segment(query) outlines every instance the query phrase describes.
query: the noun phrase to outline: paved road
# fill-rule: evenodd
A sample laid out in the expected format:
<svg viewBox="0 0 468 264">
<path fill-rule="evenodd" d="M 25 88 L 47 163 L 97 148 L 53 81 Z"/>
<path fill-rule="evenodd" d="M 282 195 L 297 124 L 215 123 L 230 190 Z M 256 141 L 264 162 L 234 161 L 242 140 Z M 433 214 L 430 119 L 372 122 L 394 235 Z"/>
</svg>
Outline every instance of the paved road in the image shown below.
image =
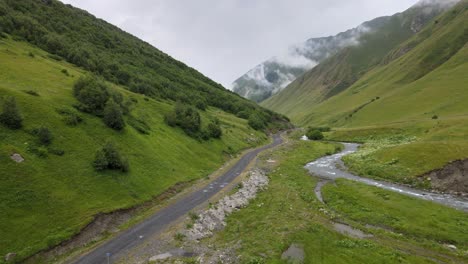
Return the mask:
<svg viewBox="0 0 468 264">
<path fill-rule="evenodd" d="M 252 150 L 246 154 L 228 171 L 214 181 L 203 188 L 187 196 L 175 203 L 161 210 L 143 222 L 125 231 L 116 237 L 98 247 L 88 254 L 83 256 L 73 263 L 78 264 L 107 264 L 107 254 L 109 254 L 110 263 L 114 260 L 119 259 L 119 255 L 121 256 L 144 241 L 144 238 L 149 237 L 154 234 L 161 231 L 171 223 L 203 203 L 220 191 L 226 185 L 230 183 L 245 170 L 249 163 L 262 151 L 276 146 L 282 143 L 283 141 L 279 134 L 273 135 L 273 142 L 269 145 Z"/>
</svg>

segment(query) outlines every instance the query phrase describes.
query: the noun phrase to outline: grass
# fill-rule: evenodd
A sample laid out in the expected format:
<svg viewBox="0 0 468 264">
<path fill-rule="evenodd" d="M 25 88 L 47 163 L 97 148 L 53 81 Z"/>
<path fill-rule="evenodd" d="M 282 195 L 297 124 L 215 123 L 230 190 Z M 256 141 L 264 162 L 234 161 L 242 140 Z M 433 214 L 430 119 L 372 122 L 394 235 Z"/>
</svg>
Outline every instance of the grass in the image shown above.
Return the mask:
<svg viewBox="0 0 468 264">
<path fill-rule="evenodd" d="M 468 158 L 468 120 L 466 116 L 457 117 L 434 120 L 416 120 L 412 122 L 397 123 L 384 126 L 359 127 L 346 129 L 338 129 L 327 134 L 327 139 L 360 142 L 365 143 L 357 153 L 344 157 L 345 163 L 351 171 L 362 176 L 415 185 L 426 188 L 430 186 L 430 182 L 423 182 L 417 177 L 429 171 L 440 168 L 451 161 Z"/>
<path fill-rule="evenodd" d="M 305 249 L 305 263 L 431 263 L 439 261 L 447 262 L 454 261 L 463 262 L 463 252 L 467 246 L 467 237 L 464 231 L 468 224 L 467 214 L 432 203 L 347 181 L 338 181 L 336 186 L 329 184 L 325 186 L 324 198 L 328 204 L 324 205 L 317 200 L 314 193 L 317 179 L 309 175 L 303 166 L 307 163 L 337 149 L 337 144 L 291 140 L 290 144 L 272 153 L 261 156 L 262 160 L 272 159 L 277 161 L 276 165 L 268 168 L 270 180 L 268 189 L 258 194 L 248 207 L 234 213 L 227 218 L 227 227 L 213 237 L 202 241 L 206 244 L 215 245 L 220 248 L 239 247 L 236 253 L 241 256 L 241 263 L 285 263 L 281 258 L 281 254 L 293 243 L 299 244 Z M 336 221 L 343 222 L 373 234 L 373 239 L 354 239 L 336 232 L 331 224 Z M 455 254 L 444 248 L 443 243 L 454 243 L 461 249 Z M 395 230 L 367 228 L 365 224 L 384 225 Z"/>
<path fill-rule="evenodd" d="M 431 243 L 449 244 L 453 244 L 460 248 L 461 251 L 468 249 L 468 235 L 465 231 L 468 227 L 468 218 L 466 213 L 430 202 L 413 198 L 355 182 L 344 180 L 338 180 L 336 186 L 332 185 L 326 185 L 323 190 L 323 195 L 324 199 L 331 209 L 340 213 L 345 217 L 363 224 L 368 224 L 383 227 L 390 229 L 406 238 L 413 238 L 420 241 L 424 240 L 431 241 Z"/>
<path fill-rule="evenodd" d="M 12 131 L 1 126 L 0 133 L 0 212 L 0 257 L 12 251 L 18 254 L 17 261 L 40 250 L 53 246 L 75 234 L 93 219 L 94 214 L 135 206 L 156 196 L 177 183 L 205 177 L 224 163 L 226 159 L 243 149 L 264 144 L 268 138 L 262 133 L 250 129 L 245 120 L 212 108 L 202 114 L 203 121 L 215 117 L 220 120 L 223 133 L 222 139 L 202 142 L 187 137 L 183 131 L 169 127 L 163 121 L 164 114 L 172 110 L 174 103 L 169 101 L 158 101 L 133 93 L 111 84 L 117 90 L 136 101 L 131 114 L 150 128 L 149 134 L 143 134 L 131 126 L 127 126 L 122 132 L 117 132 L 106 127 L 100 118 L 84 113 L 76 113 L 83 121 L 71 122 L 63 113 L 63 109 L 71 109 L 76 100 L 72 97 L 71 90 L 74 81 L 86 72 L 63 61 L 57 61 L 49 58 L 48 54 L 25 43 L 6 39 L 0 39 L 0 106 L 5 96 L 14 96 L 24 119 L 24 129 Z M 101 173 L 96 172 L 91 165 L 96 151 L 108 140 L 114 141 L 129 160 L 131 170 L 127 173 L 109 171 Z M 42 126 L 49 128 L 54 139 L 50 146 L 40 148 L 46 154 L 42 157 L 32 150 L 36 145 L 36 137 L 31 134 L 32 130 Z M 25 158 L 25 162 L 18 164 L 12 161 L 9 156 L 14 153 L 19 153 Z M 64 156 L 54 155 L 55 150 L 64 150 Z M 33 91 L 41 96 L 34 96 L 23 91 Z M 65 68 L 70 75 L 62 74 Z M 32 58 L 29 53 L 36 54 Z"/>
</svg>

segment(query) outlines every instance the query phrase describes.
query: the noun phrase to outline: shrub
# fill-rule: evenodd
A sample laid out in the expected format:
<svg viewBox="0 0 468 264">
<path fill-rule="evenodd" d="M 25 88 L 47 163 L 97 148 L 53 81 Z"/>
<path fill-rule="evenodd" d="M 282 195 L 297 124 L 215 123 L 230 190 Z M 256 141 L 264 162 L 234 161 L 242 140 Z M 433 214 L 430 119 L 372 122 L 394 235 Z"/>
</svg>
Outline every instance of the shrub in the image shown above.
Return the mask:
<svg viewBox="0 0 468 264">
<path fill-rule="evenodd" d="M 51 132 L 50 131 L 47 127 L 41 127 L 39 128 L 34 130 L 34 134 L 38 137 L 39 143 L 43 145 L 49 145 L 52 141 L 53 137 Z"/>
<path fill-rule="evenodd" d="M 80 102 L 79 109 L 83 111 L 95 114 L 101 114 L 106 104 L 109 99 L 110 95 L 107 85 L 103 81 L 91 76 L 83 77 L 77 80 L 73 88 L 73 94 L 78 101 Z"/>
<path fill-rule="evenodd" d="M 93 165 L 96 170 L 100 171 L 108 169 L 113 170 L 119 170 L 126 173 L 129 169 L 129 165 L 127 159 L 120 154 L 118 150 L 113 143 L 109 142 L 104 145 L 104 147 L 97 151 Z"/>
<path fill-rule="evenodd" d="M 60 115 L 64 116 L 63 120 L 67 125 L 71 126 L 75 126 L 82 122 L 83 120 L 83 118 L 75 111 L 77 110 L 65 108 L 60 108 L 62 109 L 57 109 L 57 111 Z"/>
<path fill-rule="evenodd" d="M 146 135 L 150 134 L 151 129 L 149 125 L 148 125 L 146 121 L 135 117 L 131 115 L 128 118 L 128 124 L 140 133 L 142 134 L 146 134 Z"/>
<path fill-rule="evenodd" d="M 33 54 L 31 51 L 28 53 L 28 56 L 32 57 L 30 58 L 35 58 L 34 52 Z"/>
<path fill-rule="evenodd" d="M 435 120 L 439 118 L 438 117 L 437 115 L 433 115 L 432 118 L 433 119 Z"/>
<path fill-rule="evenodd" d="M 222 135 L 222 131 L 220 125 L 214 122 L 212 122 L 208 125 L 207 130 L 207 132 L 209 136 L 209 137 L 216 138 L 220 138 Z"/>
<path fill-rule="evenodd" d="M 2 112 L 0 115 L 0 122 L 6 126 L 12 129 L 18 129 L 22 127 L 22 121 L 23 121 L 16 103 L 16 99 L 13 97 L 7 97 L 7 98 L 4 103 Z"/>
<path fill-rule="evenodd" d="M 196 136 L 200 130 L 201 126 L 201 119 L 200 115 L 196 109 L 192 106 L 179 103 L 177 103 L 174 109 L 174 111 L 169 113 L 165 115 L 165 120 L 168 125 L 173 126 L 177 126 L 183 129 L 188 135 L 192 136 Z"/>
<path fill-rule="evenodd" d="M 62 69 L 61 72 L 62 73 L 67 76 L 69 76 L 69 73 L 67 69 Z"/>
<path fill-rule="evenodd" d="M 104 111 L 103 122 L 109 127 L 116 130 L 121 130 L 125 127 L 125 123 L 123 117 L 122 110 L 121 110 L 119 105 L 111 98 L 106 104 Z"/>
<path fill-rule="evenodd" d="M 249 126 L 256 130 L 261 130 L 265 128 L 266 127 L 266 123 L 265 121 L 259 114 L 255 113 L 253 114 L 251 114 L 248 120 L 248 122 Z"/>
<path fill-rule="evenodd" d="M 312 130 L 307 131 L 306 135 L 309 140 L 320 140 L 324 138 L 324 137 L 321 131 L 314 129 L 310 129 Z"/>
</svg>

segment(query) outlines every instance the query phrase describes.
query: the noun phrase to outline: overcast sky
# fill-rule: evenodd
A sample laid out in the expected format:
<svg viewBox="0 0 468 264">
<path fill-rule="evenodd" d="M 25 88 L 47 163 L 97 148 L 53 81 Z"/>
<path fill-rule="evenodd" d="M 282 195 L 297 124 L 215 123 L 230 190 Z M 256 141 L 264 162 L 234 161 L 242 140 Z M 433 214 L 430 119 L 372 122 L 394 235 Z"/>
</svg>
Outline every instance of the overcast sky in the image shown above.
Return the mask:
<svg viewBox="0 0 468 264">
<path fill-rule="evenodd" d="M 302 42 L 312 37 L 321 37 L 335 34 L 357 26 L 363 22 L 379 16 L 388 15 L 403 11 L 418 0 L 246 0 L 63 0 L 61 1 L 83 9 L 150 43 L 161 50 L 193 67 L 228 88 L 233 81 L 264 60 L 287 51 L 289 45 Z"/>
</svg>

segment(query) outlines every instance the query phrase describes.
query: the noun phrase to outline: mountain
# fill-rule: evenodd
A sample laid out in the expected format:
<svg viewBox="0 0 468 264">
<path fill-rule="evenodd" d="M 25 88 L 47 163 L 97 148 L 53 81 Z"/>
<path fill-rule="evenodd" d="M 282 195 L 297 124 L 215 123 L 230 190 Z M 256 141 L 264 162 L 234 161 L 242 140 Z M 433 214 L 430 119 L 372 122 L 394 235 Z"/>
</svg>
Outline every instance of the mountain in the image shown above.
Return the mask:
<svg viewBox="0 0 468 264">
<path fill-rule="evenodd" d="M 432 171 L 437 171 L 457 161 L 464 162 L 468 159 L 468 108 L 466 103 L 468 99 L 468 1 L 464 0 L 431 21 L 417 34 L 396 46 L 381 56 L 372 56 L 379 61 L 372 63 L 360 54 L 367 52 L 375 55 L 374 50 L 378 47 L 365 45 L 342 51 L 329 58 L 294 82 L 283 91 L 263 103 L 265 105 L 290 116 L 296 124 L 315 127 L 320 126 L 331 127 L 332 131 L 326 134 L 328 140 L 361 142 L 365 143 L 360 152 L 347 158 L 346 164 L 352 172 L 368 177 L 389 181 L 394 181 L 426 188 L 434 188 L 444 191 L 456 190 L 461 186 L 466 186 L 466 176 L 458 177 L 454 171 L 463 170 L 461 166 L 440 178 L 430 176 Z M 350 78 L 354 77 L 355 81 L 347 83 L 336 89 L 337 85 Z M 358 65 L 361 71 L 354 71 Z"/>
<path fill-rule="evenodd" d="M 84 11 L 54 0 L 0 0 L 0 212 L 0 264 L 8 253 L 16 256 L 14 262 L 20 262 L 37 252 L 54 246 L 74 236 L 99 215 L 121 209 L 131 208 L 188 185 L 195 180 L 206 177 L 241 150 L 267 143 L 266 130 L 275 130 L 284 123 L 284 118 L 249 101 L 227 90 L 193 69 L 135 37 Z"/>
<path fill-rule="evenodd" d="M 347 47 L 341 50 L 298 78 L 285 89 L 261 104 L 287 115 L 295 121 L 301 123 L 308 114 L 309 109 L 323 101 L 347 89 L 368 72 L 380 65 L 385 64 L 403 55 L 411 49 L 414 44 L 413 42 L 393 53 L 389 54 L 392 50 L 411 38 L 426 25 L 432 23 L 436 15 L 453 6 L 453 2 L 442 5 L 434 1 L 423 1 L 403 12 L 389 17 L 378 19 L 381 21 L 379 30 L 366 33 L 361 36 L 359 45 Z"/>
<path fill-rule="evenodd" d="M 364 44 L 369 40 L 367 36 L 381 33 L 384 34 L 391 34 L 395 37 L 387 47 L 401 42 L 416 33 L 429 21 L 435 16 L 452 5 L 457 1 L 447 1 L 443 2 L 435 0 L 429 0 L 420 2 L 410 9 L 402 14 L 397 14 L 393 16 L 381 17 L 365 22 L 357 27 L 333 36 L 318 38 L 312 38 L 301 44 L 292 46 L 285 55 L 274 57 L 258 65 L 236 80 L 233 84 L 233 91 L 244 97 L 257 102 L 261 102 L 282 90 L 292 82 L 305 73 L 329 57 L 346 48 L 350 48 Z"/>
</svg>

